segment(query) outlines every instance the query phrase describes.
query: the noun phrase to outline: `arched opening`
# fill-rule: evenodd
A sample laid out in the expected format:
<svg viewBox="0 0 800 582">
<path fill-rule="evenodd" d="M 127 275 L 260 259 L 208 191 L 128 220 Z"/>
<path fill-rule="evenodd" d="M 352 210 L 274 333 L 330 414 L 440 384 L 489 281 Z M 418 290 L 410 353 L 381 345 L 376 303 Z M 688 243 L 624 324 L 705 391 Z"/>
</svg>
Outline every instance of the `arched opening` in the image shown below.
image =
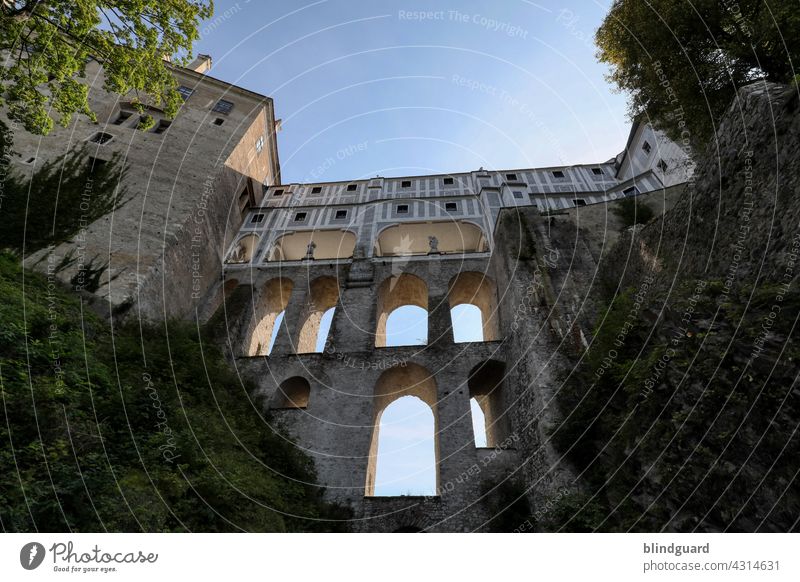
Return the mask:
<svg viewBox="0 0 800 582">
<path fill-rule="evenodd" d="M 333 311 L 339 299 L 339 284 L 335 278 L 325 276 L 313 280 L 309 285 L 307 303 L 301 320 L 303 324 L 300 330 L 298 340 L 297 353 L 310 353 L 323 351 L 329 328 L 331 323 L 322 335 L 322 326 L 323 316 L 327 314 L 331 320 Z"/>
<path fill-rule="evenodd" d="M 496 287 L 493 280 L 483 273 L 468 271 L 459 274 L 449 282 L 448 299 L 451 310 L 451 319 L 455 338 L 457 324 L 453 311 L 457 306 L 470 305 L 476 307 L 480 312 L 482 336 L 480 340 L 461 340 L 465 341 L 493 341 L 499 339 L 499 332 Z M 459 335 L 464 327 L 459 324 Z M 472 333 L 472 337 L 477 337 L 477 333 Z M 456 313 L 462 314 L 464 309 Z"/>
<path fill-rule="evenodd" d="M 434 495 L 436 491 L 436 467 L 434 418 L 430 407 L 418 398 L 410 395 L 401 397 L 387 406 L 380 416 L 375 485 L 374 496 Z"/>
<path fill-rule="evenodd" d="M 290 279 L 282 278 L 273 278 L 263 286 L 259 297 L 254 308 L 248 352 L 250 356 L 268 355 L 272 349 L 283 319 L 283 314 L 288 304 L 294 285 Z"/>
<path fill-rule="evenodd" d="M 258 235 L 248 235 L 238 240 L 233 246 L 228 256 L 227 262 L 232 263 L 248 263 L 253 259 L 259 239 Z"/>
<path fill-rule="evenodd" d="M 474 224 L 462 221 L 444 221 L 440 222 L 412 223 L 403 223 L 391 226 L 381 231 L 374 244 L 374 254 L 381 257 L 483 252 L 488 251 L 488 242 L 482 230 Z"/>
<path fill-rule="evenodd" d="M 304 378 L 297 376 L 288 379 L 281 383 L 275 393 L 273 400 L 272 408 L 277 409 L 302 409 L 307 408 L 310 396 L 310 383 Z"/>
<path fill-rule="evenodd" d="M 401 339 L 406 333 L 421 336 L 424 327 L 424 343 L 427 343 L 427 326 L 428 292 L 427 286 L 423 280 L 411 274 L 405 273 L 398 276 L 393 276 L 383 281 L 378 292 L 375 347 L 385 347 L 392 344 L 387 343 L 387 327 L 390 315 L 393 315 L 392 330 L 398 330 Z M 413 306 L 421 311 L 397 309 L 406 306 Z M 415 343 L 402 345 L 419 345 Z M 393 314 L 397 310 L 399 314 Z"/>
<path fill-rule="evenodd" d="M 485 415 L 481 407 L 476 398 L 470 398 L 470 404 L 474 438 L 475 446 L 479 448 L 487 447 L 487 443 L 486 420 Z"/>
<path fill-rule="evenodd" d="M 357 237 L 351 232 L 342 230 L 310 230 L 287 234 L 280 237 L 273 243 L 268 256 L 268 261 L 294 261 L 308 259 L 316 259 L 323 260 L 352 258 Z"/>
<path fill-rule="evenodd" d="M 390 313 L 386 320 L 386 347 L 426 345 L 428 336 L 428 314 L 426 310 L 413 305 L 406 305 L 398 308 Z"/>
<path fill-rule="evenodd" d="M 468 379 L 468 384 L 476 446 L 494 447 L 505 439 L 508 433 L 507 427 L 508 423 L 504 405 L 502 385 L 505 374 L 505 364 L 496 360 L 488 360 L 476 366 L 471 370 Z M 483 430 L 480 429 L 482 415 Z"/>
<path fill-rule="evenodd" d="M 439 461 L 437 395 L 436 383 L 428 370 L 417 364 L 410 363 L 384 371 L 375 384 L 374 399 L 373 433 L 369 452 L 365 492 L 367 496 L 381 495 L 424 494 L 435 494 L 438 489 L 438 465 Z M 391 462 L 406 451 L 414 452 L 413 466 L 392 473 Z M 392 432 L 398 432 L 407 439 L 411 435 L 417 439 L 415 446 L 391 444 Z M 389 432 L 389 445 L 384 445 L 381 437 L 384 430 Z M 380 453 L 380 488 L 376 489 Z M 429 453 L 432 440 L 433 452 L 432 463 Z M 384 463 L 390 463 L 387 474 L 383 467 Z M 393 403 L 398 404 L 388 410 Z M 425 405 L 426 411 L 420 407 Z"/>
<path fill-rule="evenodd" d="M 483 326 L 481 310 L 476 305 L 464 303 L 456 306 L 451 309 L 451 317 L 454 339 L 454 343 L 479 342 L 484 341 Z"/>
</svg>

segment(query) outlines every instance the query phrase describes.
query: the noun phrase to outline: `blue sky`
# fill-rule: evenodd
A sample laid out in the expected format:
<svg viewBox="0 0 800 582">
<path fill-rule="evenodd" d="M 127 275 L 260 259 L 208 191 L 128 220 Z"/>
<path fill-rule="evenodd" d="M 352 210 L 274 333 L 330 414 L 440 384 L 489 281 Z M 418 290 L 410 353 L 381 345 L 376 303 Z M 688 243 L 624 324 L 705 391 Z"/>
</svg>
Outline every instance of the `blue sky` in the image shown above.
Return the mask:
<svg viewBox="0 0 800 582">
<path fill-rule="evenodd" d="M 590 163 L 609 160 L 624 148 L 629 129 L 624 95 L 614 93 L 604 78 L 607 69 L 596 61 L 592 36 L 608 10 L 609 2 L 497 0 L 445 2 L 324 0 L 216 1 L 216 16 L 202 25 L 196 51 L 213 55 L 213 76 L 272 97 L 284 127 L 278 138 L 283 182 L 316 182 L 435 173 Z M 433 418 L 429 407 L 417 399 L 408 396 L 395 402 L 382 415 L 376 490 L 378 494 L 431 494 L 436 485 L 433 470 Z M 387 331 L 388 345 L 416 344 L 428 334 L 425 314 L 401 308 Z M 464 308 L 456 310 L 456 341 L 468 341 L 480 333 L 480 318 Z M 473 401 L 472 423 L 481 435 L 483 420 Z M 323 346 L 331 314 L 326 315 L 318 348 Z"/>
<path fill-rule="evenodd" d="M 506 168 L 606 161 L 623 149 L 629 128 L 624 95 L 614 94 L 604 79 L 605 67 L 597 63 L 591 38 L 607 9 L 607 3 L 568 1 L 535 3 L 521 0 L 444 2 L 323 0 L 310 2 L 264 1 L 216 1 L 216 15 L 202 26 L 197 51 L 213 55 L 212 75 L 275 98 L 276 115 L 284 120 L 278 143 L 284 182 L 346 180 L 377 175 L 390 176 L 475 170 L 479 167 Z M 428 11 L 424 18 L 415 12 Z"/>
</svg>

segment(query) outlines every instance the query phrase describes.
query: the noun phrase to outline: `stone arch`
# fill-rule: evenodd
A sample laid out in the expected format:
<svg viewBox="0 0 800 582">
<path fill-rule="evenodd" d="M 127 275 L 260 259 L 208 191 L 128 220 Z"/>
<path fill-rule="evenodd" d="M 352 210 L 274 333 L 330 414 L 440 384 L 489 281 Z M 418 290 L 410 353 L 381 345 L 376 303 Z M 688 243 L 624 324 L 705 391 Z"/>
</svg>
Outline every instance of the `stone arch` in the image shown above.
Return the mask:
<svg viewBox="0 0 800 582">
<path fill-rule="evenodd" d="M 340 296 L 339 283 L 335 277 L 323 276 L 315 279 L 309 284 L 308 299 L 304 315 L 301 319 L 304 323 L 301 327 L 298 339 L 297 353 L 311 353 L 316 351 L 316 345 L 320 328 L 320 324 L 324 313 L 337 305 Z"/>
<path fill-rule="evenodd" d="M 448 301 L 451 310 L 459 305 L 466 304 L 474 305 L 481 311 L 483 334 L 483 341 L 493 341 L 499 339 L 498 311 L 496 286 L 493 280 L 482 272 L 466 271 L 457 275 L 449 282 L 448 293 Z"/>
<path fill-rule="evenodd" d="M 495 447 L 505 439 L 508 433 L 506 416 L 505 414 L 502 384 L 505 376 L 505 364 L 497 360 L 489 359 L 475 366 L 470 372 L 468 378 L 469 397 L 475 399 L 483 412 L 485 419 L 486 443 L 488 447 Z"/>
<path fill-rule="evenodd" d="M 438 440 L 439 424 L 437 405 L 437 388 L 435 380 L 429 370 L 422 366 L 414 363 L 408 363 L 404 366 L 397 366 L 389 369 L 382 373 L 375 385 L 373 403 L 374 408 L 373 421 L 373 431 L 368 460 L 365 495 L 373 497 L 375 490 L 375 479 L 377 471 L 377 459 L 379 439 L 379 431 L 381 415 L 388 406 L 398 399 L 405 396 L 416 396 L 431 408 L 434 420 L 434 435 L 436 486 L 437 492 L 439 488 L 439 470 L 440 456 Z"/>
<path fill-rule="evenodd" d="M 374 255 L 381 257 L 483 252 L 488 250 L 488 241 L 481 227 L 469 221 L 438 221 L 434 222 L 400 223 L 389 226 L 381 230 L 376 236 L 374 246 Z M 429 239 L 435 237 L 435 242 Z"/>
<path fill-rule="evenodd" d="M 352 258 L 356 242 L 356 235 L 349 230 L 339 229 L 328 229 L 320 230 L 316 229 L 289 233 L 279 236 L 272 244 L 266 260 L 271 261 L 294 261 L 307 259 L 309 244 L 314 243 L 313 258 L 323 260 Z"/>
<path fill-rule="evenodd" d="M 270 280 L 262 287 L 260 295 L 254 307 L 253 318 L 249 339 L 248 356 L 268 355 L 270 342 L 278 317 L 287 307 L 294 285 L 293 281 L 287 278 L 277 277 Z"/>
<path fill-rule="evenodd" d="M 252 261 L 256 253 L 259 240 L 259 236 L 255 234 L 250 234 L 242 237 L 237 240 L 232 247 L 227 259 L 227 262 L 232 263 L 248 263 Z"/>
<path fill-rule="evenodd" d="M 301 376 L 294 376 L 285 380 L 280 384 L 273 397 L 271 408 L 276 409 L 306 409 L 309 403 L 311 387 L 309 382 Z"/>
<path fill-rule="evenodd" d="M 422 279 L 409 273 L 403 273 L 399 275 L 394 275 L 384 280 L 379 288 L 377 301 L 376 332 L 375 347 L 386 347 L 386 330 L 388 317 L 396 309 L 403 306 L 412 305 L 428 311 L 428 287 Z"/>
</svg>

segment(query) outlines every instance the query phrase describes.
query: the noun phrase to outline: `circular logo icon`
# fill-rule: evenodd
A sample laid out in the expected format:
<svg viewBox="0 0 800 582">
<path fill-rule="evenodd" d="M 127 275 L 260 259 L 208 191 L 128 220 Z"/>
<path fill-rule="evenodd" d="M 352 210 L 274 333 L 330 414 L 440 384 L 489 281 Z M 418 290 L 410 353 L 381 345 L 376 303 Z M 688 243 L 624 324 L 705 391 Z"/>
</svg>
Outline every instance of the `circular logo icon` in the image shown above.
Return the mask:
<svg viewBox="0 0 800 582">
<path fill-rule="evenodd" d="M 23 546 L 20 552 L 20 562 L 23 568 L 27 570 L 33 570 L 40 566 L 45 557 L 45 549 L 43 545 L 37 542 L 30 542 Z"/>
</svg>

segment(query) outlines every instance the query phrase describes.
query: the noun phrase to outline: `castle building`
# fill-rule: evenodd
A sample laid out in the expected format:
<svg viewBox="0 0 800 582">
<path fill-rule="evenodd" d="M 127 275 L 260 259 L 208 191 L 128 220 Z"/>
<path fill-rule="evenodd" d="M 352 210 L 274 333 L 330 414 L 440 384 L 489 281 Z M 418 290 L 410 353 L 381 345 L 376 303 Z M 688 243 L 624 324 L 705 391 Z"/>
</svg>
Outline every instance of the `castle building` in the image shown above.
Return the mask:
<svg viewBox="0 0 800 582">
<path fill-rule="evenodd" d="M 107 159 L 116 151 L 129 169 L 124 179 L 131 198 L 112 214 L 92 224 L 83 235 L 25 260 L 39 266 L 44 255 L 79 253 L 106 266 L 97 294 L 116 308 L 128 304 L 142 318 L 197 317 L 218 335 L 238 373 L 255 385 L 251 398 L 268 423 L 278 426 L 313 460 L 327 499 L 351 507 L 356 531 L 483 531 L 497 512 L 495 489 L 504 481 L 518 482 L 535 510 L 572 487 L 571 473 L 551 447 L 549 431 L 558 421 L 552 402 L 558 383 L 554 372 L 565 350 L 582 350 L 586 345 L 584 294 L 596 277 L 597 257 L 581 235 L 580 218 L 593 216 L 599 224 L 608 202 L 638 196 L 664 197 L 691 178 L 691 162 L 680 147 L 645 123 L 636 123 L 623 153 L 609 161 L 575 166 L 498 170 L 306 184 L 281 184 L 272 100 L 208 76 L 208 60 L 200 59 L 189 68 L 172 68 L 186 101 L 175 120 L 160 118 L 152 131 L 140 132 L 129 100 L 93 89 L 90 101 L 102 122 L 79 121 L 42 139 L 17 132 L 18 168 L 87 144 L 92 156 Z M 436 489 L 423 496 L 386 496 L 375 494 L 381 417 L 400 397 L 414 396 L 430 407 Z M 390 342 L 393 312 L 408 305 L 426 312 L 427 335 L 408 346 Z M 453 308 L 469 304 L 480 312 L 480 337 L 468 342 L 456 341 Z M 476 401 L 484 417 L 485 446 L 476 446 L 470 403 Z M 324 317 L 331 321 L 327 336 L 322 338 Z M 100 80 L 103 72 L 93 65 L 91 72 Z"/>
</svg>

